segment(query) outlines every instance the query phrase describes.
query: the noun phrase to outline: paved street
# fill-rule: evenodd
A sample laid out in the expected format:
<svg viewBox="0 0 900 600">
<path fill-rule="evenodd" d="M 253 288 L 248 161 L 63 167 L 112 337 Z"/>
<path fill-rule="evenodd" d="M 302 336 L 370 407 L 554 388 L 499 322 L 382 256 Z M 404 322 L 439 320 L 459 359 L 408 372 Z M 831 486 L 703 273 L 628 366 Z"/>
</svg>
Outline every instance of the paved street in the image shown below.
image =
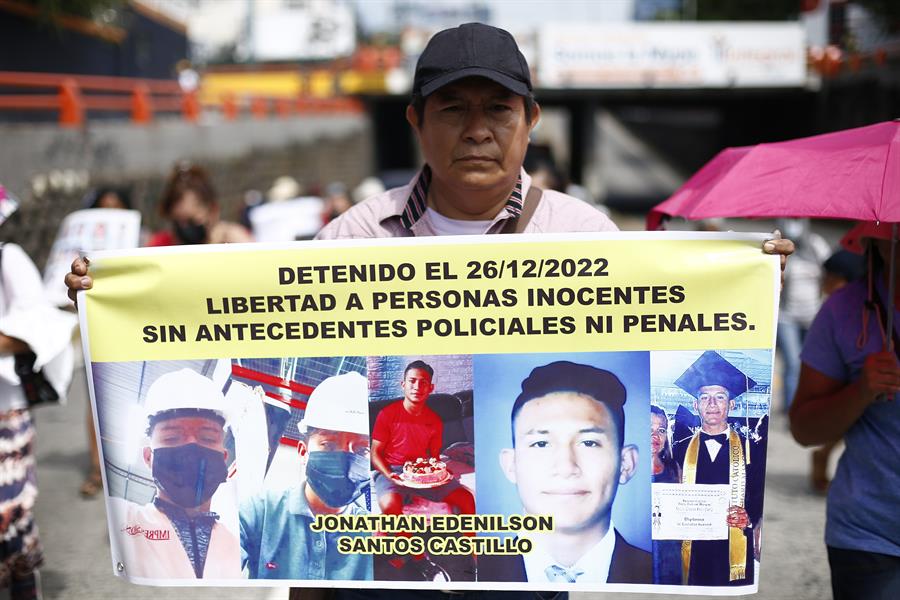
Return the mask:
<svg viewBox="0 0 900 600">
<path fill-rule="evenodd" d="M 191 600 L 233 598 L 267 600 L 286 599 L 288 593 L 282 589 L 207 589 L 143 587 L 129 584 L 112 575 L 103 500 L 81 500 L 77 491 L 88 465 L 84 422 L 87 398 L 83 371 L 78 371 L 68 406 L 37 409 L 35 413 L 38 425 L 38 458 L 40 489 L 37 517 L 46 550 L 46 566 L 42 571 L 46 598 L 84 599 L 129 598 L 133 600 Z M 800 448 L 789 438 L 784 417 L 775 414 L 770 432 L 763 556 L 759 599 L 818 599 L 830 597 L 827 562 L 821 538 L 824 519 L 824 500 L 807 492 L 807 451 Z M 574 600 L 587 600 L 612 597 L 612 594 L 576 594 Z M 629 598 L 659 598 L 653 595 L 629 595 Z"/>
</svg>

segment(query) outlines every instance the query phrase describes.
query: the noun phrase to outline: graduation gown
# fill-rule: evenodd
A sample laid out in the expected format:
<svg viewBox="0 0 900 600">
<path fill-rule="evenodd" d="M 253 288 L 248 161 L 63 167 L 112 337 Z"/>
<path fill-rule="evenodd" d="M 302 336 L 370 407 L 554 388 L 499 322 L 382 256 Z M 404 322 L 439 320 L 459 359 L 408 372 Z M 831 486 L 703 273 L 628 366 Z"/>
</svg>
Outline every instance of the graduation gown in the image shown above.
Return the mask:
<svg viewBox="0 0 900 600">
<path fill-rule="evenodd" d="M 745 467 L 746 484 L 744 506 L 748 514 L 750 524 L 743 532 L 747 542 L 747 552 L 745 578 L 729 581 L 729 540 L 696 540 L 692 542 L 688 581 L 684 582 L 689 585 L 720 586 L 735 586 L 752 584 L 754 577 L 754 528 L 759 525 L 762 514 L 762 504 L 765 468 L 765 438 L 750 444 L 750 462 Z M 730 467 L 728 442 L 726 436 L 716 440 L 723 444 L 712 461 L 705 443 L 706 434 L 699 431 L 694 436 L 678 441 L 673 447 L 673 454 L 684 472 L 685 453 L 693 437 L 700 437 L 695 484 L 728 484 Z M 746 438 L 739 434 L 746 461 Z"/>
</svg>

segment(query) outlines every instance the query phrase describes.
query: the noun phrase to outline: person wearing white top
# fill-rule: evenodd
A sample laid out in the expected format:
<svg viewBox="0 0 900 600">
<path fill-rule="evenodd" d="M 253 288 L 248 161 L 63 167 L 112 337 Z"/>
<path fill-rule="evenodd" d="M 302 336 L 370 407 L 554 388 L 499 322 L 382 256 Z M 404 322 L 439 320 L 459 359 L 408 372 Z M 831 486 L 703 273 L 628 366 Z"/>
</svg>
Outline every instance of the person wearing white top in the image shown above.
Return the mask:
<svg viewBox="0 0 900 600">
<path fill-rule="evenodd" d="M 33 511 L 38 492 L 35 469 L 34 445 L 35 431 L 30 414 L 28 398 L 20 374 L 25 377 L 28 370 L 41 374 L 52 387 L 56 399 L 63 398 L 72 374 L 71 336 L 75 318 L 55 308 L 45 296 L 41 277 L 34 264 L 20 246 L 13 244 L 0 244 L 0 454 L 0 482 L 0 588 L 8 588 L 10 599 L 41 598 L 38 569 L 44 558 Z M 0 185 L 0 225 L 17 205 Z M 40 395 L 42 401 L 51 402 L 46 395 Z"/>
</svg>

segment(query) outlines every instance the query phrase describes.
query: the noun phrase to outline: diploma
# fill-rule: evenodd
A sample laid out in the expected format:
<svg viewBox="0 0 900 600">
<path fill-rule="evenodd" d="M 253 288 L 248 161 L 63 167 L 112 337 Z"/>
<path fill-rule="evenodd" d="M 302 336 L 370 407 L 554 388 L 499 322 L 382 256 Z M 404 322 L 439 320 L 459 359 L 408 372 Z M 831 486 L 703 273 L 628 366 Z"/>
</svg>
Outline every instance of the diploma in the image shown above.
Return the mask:
<svg viewBox="0 0 900 600">
<path fill-rule="evenodd" d="M 728 538 L 728 529 L 726 519 L 729 502 L 729 488 L 728 484 L 718 485 L 652 483 L 652 540 L 723 540 Z"/>
</svg>

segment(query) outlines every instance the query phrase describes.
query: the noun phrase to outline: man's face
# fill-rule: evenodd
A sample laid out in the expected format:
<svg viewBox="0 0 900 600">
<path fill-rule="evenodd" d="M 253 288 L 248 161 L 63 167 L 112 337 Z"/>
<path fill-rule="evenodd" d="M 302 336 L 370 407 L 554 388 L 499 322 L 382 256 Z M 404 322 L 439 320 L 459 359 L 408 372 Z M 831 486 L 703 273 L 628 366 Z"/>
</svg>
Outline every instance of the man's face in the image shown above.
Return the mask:
<svg viewBox="0 0 900 600">
<path fill-rule="evenodd" d="M 224 446 L 224 431 L 220 423 L 214 420 L 201 417 L 176 417 L 161 421 L 154 426 L 150 435 L 150 446 L 146 448 L 143 455 L 149 467 L 152 463 L 151 450 L 168 447 L 177 447 L 193 443 L 222 453 L 227 459 L 227 452 Z"/>
<path fill-rule="evenodd" d="M 554 515 L 554 527 L 567 532 L 578 532 L 601 524 L 608 526 L 611 509 L 618 485 L 630 480 L 636 466 L 637 452 L 633 446 L 621 447 L 615 423 L 607 407 L 586 395 L 569 392 L 555 392 L 527 402 L 521 409 L 514 424 L 515 449 L 502 450 L 501 465 L 510 481 L 517 485 L 519 496 L 527 513 Z"/>
<path fill-rule="evenodd" d="M 719 385 L 710 385 L 699 388 L 698 399 L 693 403 L 700 417 L 703 430 L 712 433 L 720 433 L 727 425 L 727 418 L 730 410 L 734 409 L 734 404 L 727 389 Z"/>
<path fill-rule="evenodd" d="M 310 435 L 305 448 L 310 452 L 320 451 L 325 452 L 348 452 L 353 453 L 368 459 L 370 449 L 369 436 L 356 433 L 322 429 L 318 429 L 314 433 Z"/>
<path fill-rule="evenodd" d="M 407 371 L 401 384 L 404 394 L 406 400 L 414 405 L 421 405 L 425 403 L 434 389 L 434 386 L 431 381 L 431 377 L 428 372 L 421 369 L 414 368 Z"/>
<path fill-rule="evenodd" d="M 224 451 L 224 432 L 222 426 L 216 421 L 201 417 L 177 417 L 171 419 L 167 419 L 156 424 L 151 433 L 151 444 L 152 448 L 163 447 L 174 447 L 194 443 L 219 451 Z"/>
<path fill-rule="evenodd" d="M 181 223 L 189 223 L 209 225 L 216 218 L 216 211 L 211 207 L 204 203 L 200 196 L 191 189 L 186 189 L 171 206 L 169 214 L 169 218 L 173 221 Z"/>
<path fill-rule="evenodd" d="M 412 107 L 407 108 L 407 118 L 415 130 L 426 162 L 431 167 L 434 178 L 450 188 L 462 191 L 487 191 L 512 186 L 518 176 L 528 143 L 529 133 L 538 120 L 539 108 L 535 107 L 530 124 L 525 116 L 524 98 L 487 79 L 472 77 L 447 85 L 428 96 L 424 109 L 424 122 L 420 124 Z"/>
<path fill-rule="evenodd" d="M 123 209 L 127 208 L 124 202 L 118 194 L 114 192 L 107 192 L 102 196 L 101 196 L 97 202 L 97 208 Z"/>
<path fill-rule="evenodd" d="M 312 510 L 317 513 L 336 513 L 355 500 L 362 492 L 369 479 L 370 457 L 370 444 L 369 435 L 325 429 L 314 429 L 309 432 L 308 440 L 299 442 L 298 448 L 307 482 L 305 494 Z"/>
</svg>

